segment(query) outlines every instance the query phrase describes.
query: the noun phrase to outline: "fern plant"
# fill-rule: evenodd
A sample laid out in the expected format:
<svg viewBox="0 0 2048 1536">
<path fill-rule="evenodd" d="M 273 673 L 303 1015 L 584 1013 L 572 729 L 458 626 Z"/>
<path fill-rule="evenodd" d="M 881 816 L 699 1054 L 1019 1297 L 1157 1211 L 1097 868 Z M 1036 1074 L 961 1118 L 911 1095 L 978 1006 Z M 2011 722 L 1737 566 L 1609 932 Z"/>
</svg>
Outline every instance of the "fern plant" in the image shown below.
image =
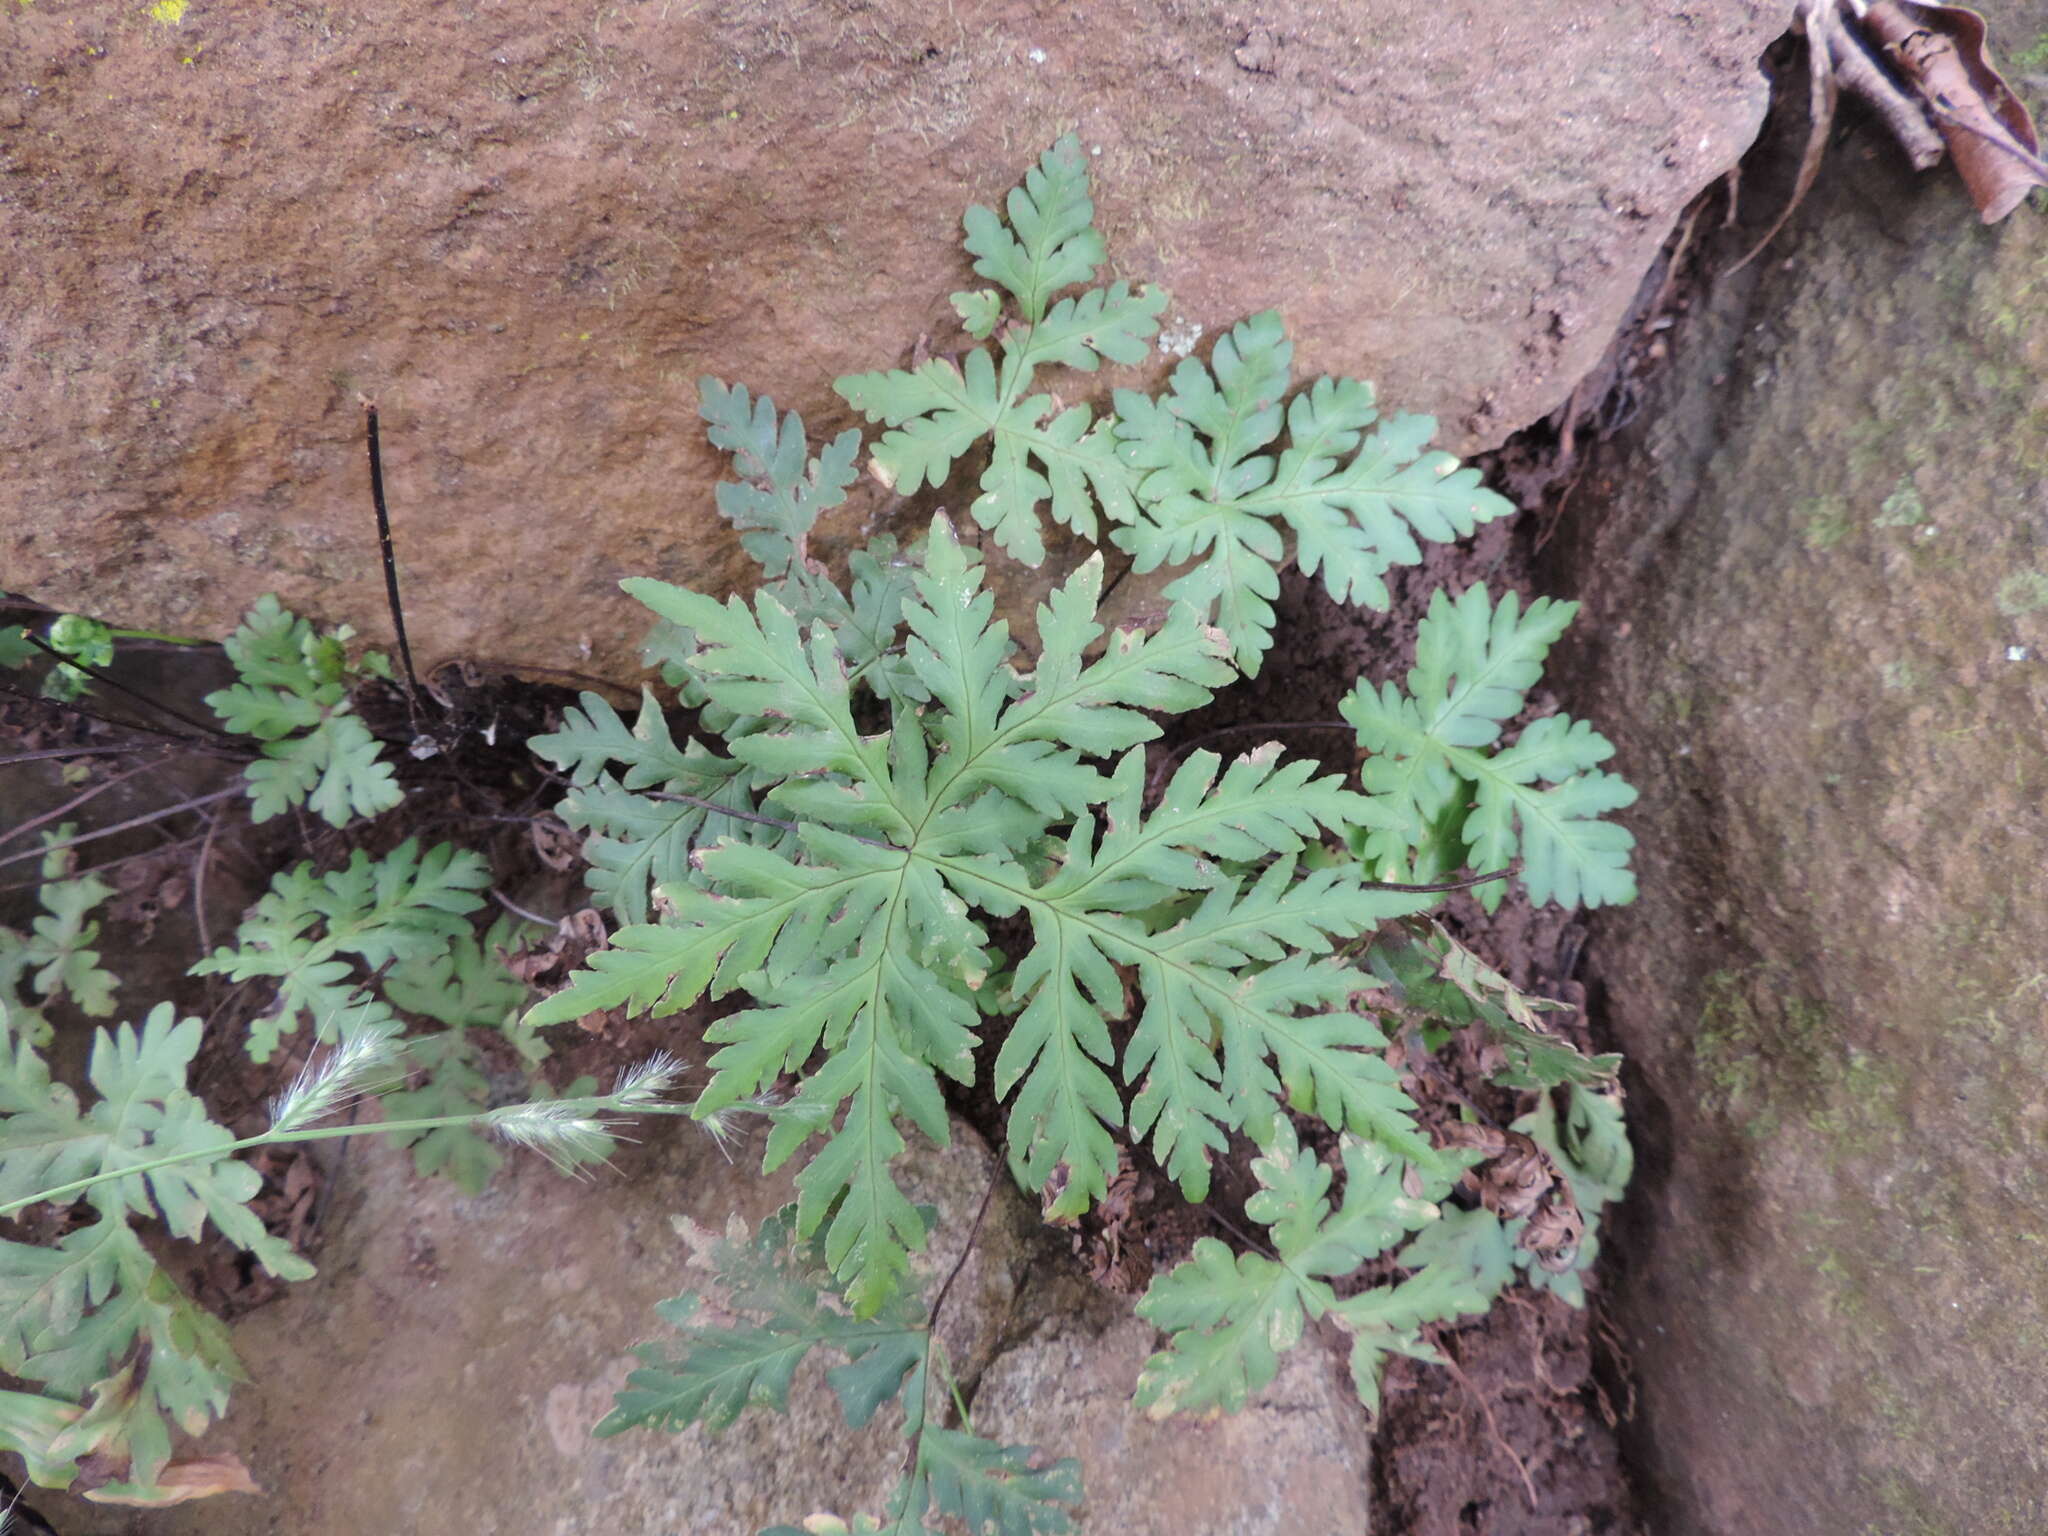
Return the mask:
<svg viewBox="0 0 2048 1536">
<path fill-rule="evenodd" d="M 1135 968 L 1143 1007 L 1121 1070 L 1136 1093 L 1127 1119 L 1193 1199 L 1206 1194 L 1209 1159 L 1233 1129 L 1270 1127 L 1282 1098 L 1426 1159 L 1433 1157 L 1378 1050 L 1386 1041 L 1372 1021 L 1342 1006 L 1354 984 L 1345 967 L 1315 963 L 1342 939 L 1429 904 L 1429 897 L 1370 888 L 1353 866 L 1298 872 L 1304 843 L 1380 819 L 1366 798 L 1266 751 L 1241 759 L 1219 778 L 1214 754 L 1192 754 L 1151 814 L 1143 813 L 1144 742 L 1161 729 L 1145 712 L 1195 708 L 1231 677 L 1227 640 L 1182 606 L 1155 636 L 1121 633 L 1091 662 L 1102 563 L 1092 559 L 1040 609 L 1041 655 L 1028 671 L 1010 666 L 1008 632 L 946 520 L 936 518 L 905 614 L 906 654 L 929 701 L 896 703 L 885 735 L 859 729 L 846 659 L 825 624 L 804 635 L 774 596 L 725 603 L 652 581 L 628 589 L 699 639 L 692 670 L 713 704 L 762 726 L 729 741 L 786 846 L 730 840 L 693 852 L 692 880 L 667 888 L 668 920 L 623 928 L 582 977 L 528 1015 L 538 1025 L 616 1006 L 667 1013 L 744 985 L 758 1005 L 711 1027 L 713 1077 L 698 1105 L 707 1114 L 748 1097 L 827 1050 L 768 1143 L 771 1167 L 818 1133 L 825 1144 L 799 1176 L 801 1233 L 827 1228 L 825 1252 L 858 1311 L 872 1311 L 895 1290 L 925 1228 L 891 1177 L 900 1112 L 938 1142 L 947 1135 L 939 1075 L 970 1082 L 982 1009 L 1015 1017 L 994 1068 L 998 1093 L 1015 1096 L 1010 1122 L 1012 1167 L 1031 1188 L 1068 1168 L 1059 1210 L 1078 1213 L 1106 1191 L 1125 1110 L 1105 1067 L 1115 1064 L 1105 1020 L 1123 1013 L 1122 966 Z M 1028 919 L 1033 941 L 1007 968 L 978 916 Z M 1229 868 L 1269 858 L 1256 877 Z"/>
<path fill-rule="evenodd" d="M 1135 515 L 1133 474 L 1117 453 L 1112 421 L 1081 405 L 1063 407 L 1053 393 L 1031 391 L 1038 371 L 1053 365 L 1092 373 L 1104 364 L 1142 361 L 1169 297 L 1160 290 L 1117 283 L 1056 300 L 1053 295 L 1091 280 L 1106 254 L 1094 224 L 1084 154 L 1071 134 L 1045 154 L 1007 201 L 1008 224 L 986 207 L 970 207 L 963 222 L 975 272 L 1000 287 L 955 293 L 952 301 L 970 337 L 997 343 L 968 349 L 959 362 L 937 357 L 912 368 L 847 376 L 835 387 L 851 406 L 888 427 L 873 450 L 873 470 L 882 483 L 905 495 L 944 484 L 961 458 L 986 439 L 988 460 L 969 514 L 1012 556 L 1034 566 L 1045 558 L 1040 506 L 1055 520 L 1092 541 L 1099 527 L 1097 512 L 1124 523 Z M 1012 323 L 1002 323 L 1006 303 L 1015 310 Z"/>
<path fill-rule="evenodd" d="M 1493 869 L 1520 858 L 1522 881 L 1533 901 L 1592 906 L 1632 902 L 1636 888 L 1626 860 L 1634 842 L 1627 830 L 1600 817 L 1634 802 L 1635 790 L 1617 776 L 1595 770 L 1614 750 L 1588 723 L 1557 713 L 1532 721 L 1511 747 L 1492 752 L 1505 723 L 1521 713 L 1547 653 L 1577 612 L 1577 604 L 1538 599 L 1524 611 L 1513 592 L 1495 603 L 1476 585 L 1453 602 L 1439 589 L 1417 631 L 1416 665 L 1408 674 L 1407 691 L 1360 682 L 1339 706 L 1369 757 L 1360 778 L 1385 820 L 1353 841 L 1361 856 L 1415 881 L 1431 881 L 1464 864 Z M 1497 906 L 1502 890 L 1494 885 L 1479 894 L 1489 912 Z"/>
<path fill-rule="evenodd" d="M 1030 652 L 996 619 L 988 569 L 941 512 L 916 546 L 869 546 L 842 591 L 807 551 L 818 517 L 843 500 L 859 455 L 855 433 L 810 456 L 800 419 L 715 378 L 703 381 L 701 412 L 738 473 L 716 499 L 764 570 L 751 602 L 639 579 L 623 585 L 658 617 L 648 651 L 704 733 L 679 742 L 652 691 L 631 725 L 593 694 L 533 747 L 574 781 L 562 814 L 588 833 L 593 888 L 627 923 L 530 1025 L 611 1009 L 667 1014 L 737 992 L 750 1004 L 708 1026 L 712 1075 L 693 1112 L 710 1116 L 794 1078 L 766 1142 L 770 1169 L 808 1149 L 787 1226 L 724 1258 L 754 1324 L 686 1331 L 681 1346 L 654 1346 L 605 1427 L 722 1425 L 753 1400 L 780 1406 L 796 1358 L 830 1341 L 853 1356 L 834 1385 L 910 1372 L 910 1259 L 930 1231 L 891 1173 L 909 1124 L 939 1143 L 949 1134 L 944 1088 L 986 1073 L 1006 1112 L 1009 1168 L 1059 1218 L 1104 1198 L 1121 1136 L 1141 1140 L 1191 1200 L 1206 1197 L 1212 1163 L 1239 1133 L 1260 1148 L 1250 1216 L 1270 1228 L 1272 1252 L 1236 1254 L 1209 1238 L 1140 1305 L 1168 1337 L 1139 1389 L 1149 1413 L 1237 1407 L 1274 1376 L 1278 1356 L 1321 1317 L 1352 1333 L 1355 1384 L 1370 1405 L 1389 1354 L 1430 1357 L 1430 1328 L 1485 1309 L 1517 1272 L 1574 1298 L 1600 1208 L 1627 1180 L 1613 1058 L 1585 1058 L 1543 1026 L 1540 1007 L 1419 916 L 1442 899 L 1441 876 L 1475 866 L 1489 907 L 1512 878 L 1535 900 L 1592 906 L 1632 899 L 1628 832 L 1600 818 L 1634 793 L 1596 767 L 1612 750 L 1588 725 L 1553 715 L 1502 744 L 1575 606 L 1471 591 L 1433 603 L 1405 690 L 1359 685 L 1344 705 L 1366 757 L 1356 789 L 1267 744 L 1228 763 L 1198 750 L 1149 794 L 1144 747 L 1167 716 L 1200 707 L 1269 649 L 1279 565 L 1290 556 L 1341 601 L 1386 605 L 1385 571 L 1509 509 L 1446 454 L 1427 452 L 1428 418 L 1379 418 L 1370 385 L 1325 377 L 1292 395 L 1291 352 L 1276 314 L 1255 316 L 1176 369 L 1163 395 L 1117 390 L 1110 413 L 1051 392 L 1040 375 L 1140 360 L 1166 299 L 1123 282 L 1074 294 L 1104 260 L 1077 142 L 1050 150 L 997 214 L 970 209 L 966 244 L 989 288 L 953 296 L 971 344 L 959 356 L 839 380 L 846 401 L 883 426 L 869 468 L 899 494 L 940 487 L 983 452 L 970 515 L 1009 556 L 1044 558 L 1043 516 L 1128 552 L 1139 571 L 1194 562 L 1164 588 L 1175 604 L 1156 632 L 1104 631 L 1102 554 L 1088 557 L 1039 609 Z M 1464 1027 L 1487 1030 L 1507 1085 L 1542 1096 L 1511 1128 L 1475 1122 L 1433 1138 L 1388 1051 L 1413 1059 Z M 1482 1142 L 1535 1147 L 1551 1192 L 1517 1206 L 1487 1187 Z M 1037 1516 L 938 1502 L 974 1530 L 1038 1530 Z M 932 1501 L 908 1483 L 888 1509 L 888 1529 L 921 1530 Z M 1302 1150 L 1298 1121 L 1337 1133 L 1340 1168 Z M 1019 1478 L 1028 1464 L 986 1441 L 973 1454 Z"/>
</svg>

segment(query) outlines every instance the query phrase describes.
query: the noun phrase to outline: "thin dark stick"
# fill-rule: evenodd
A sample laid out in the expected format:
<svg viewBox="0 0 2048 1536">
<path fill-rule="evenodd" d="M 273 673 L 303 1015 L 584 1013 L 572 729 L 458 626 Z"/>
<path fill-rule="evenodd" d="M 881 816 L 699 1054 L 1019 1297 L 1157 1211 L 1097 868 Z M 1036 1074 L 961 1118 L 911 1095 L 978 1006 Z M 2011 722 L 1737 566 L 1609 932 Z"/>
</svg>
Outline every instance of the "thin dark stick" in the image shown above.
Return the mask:
<svg viewBox="0 0 2048 1536">
<path fill-rule="evenodd" d="M 80 879 L 140 859 L 159 856 L 199 842 L 199 838 L 194 836 L 173 844 L 145 849 L 72 872 L 65 879 Z M 39 889 L 45 883 L 39 879 L 0 886 L 0 894 Z"/>
<path fill-rule="evenodd" d="M 216 741 L 148 722 L 118 718 L 88 707 L 77 701 L 48 699 L 26 689 L 4 677 L 0 677 L 0 693 L 7 693 L 35 704 L 67 712 L 118 729 L 136 732 L 183 745 L 190 749 L 205 751 L 246 761 L 253 757 L 255 753 L 236 749 L 240 746 L 229 736 Z M 71 751 L 52 751 L 45 756 L 71 756 L 90 749 L 81 748 Z M 109 748 L 105 750 L 131 750 Z"/>
<path fill-rule="evenodd" d="M 157 743 L 147 742 L 119 745 L 85 746 L 40 750 L 0 757 L 0 768 L 39 761 L 88 756 L 105 756 L 148 751 L 161 750 Z"/>
<path fill-rule="evenodd" d="M 931 1354 L 936 1341 L 939 1321 L 950 1292 L 973 1250 L 1002 1174 L 999 1163 L 992 1173 L 961 1250 L 936 1295 L 926 1318 L 922 1391 L 929 1392 Z M 923 1432 L 929 1423 L 929 1410 L 919 1413 L 917 1431 L 907 1448 L 904 1466 L 906 1473 L 914 1469 L 920 1456 Z"/>
<path fill-rule="evenodd" d="M 1211 1207 L 1203 1207 L 1210 1220 L 1244 1244 L 1249 1249 L 1268 1258 L 1278 1258 L 1269 1246 L 1250 1236 Z"/>
<path fill-rule="evenodd" d="M 1000 1167 L 990 1179 L 960 1252 L 936 1295 L 928 1315 L 927 1330 L 935 1336 L 940 1316 L 950 1291 L 970 1256 L 1001 1176 Z"/>
<path fill-rule="evenodd" d="M 403 617 L 393 542 L 391 536 L 381 460 L 378 412 L 376 404 L 366 398 L 363 402 L 366 418 L 371 487 L 387 593 L 387 600 L 410 693 L 416 697 L 421 690 L 414 668 Z"/>
<path fill-rule="evenodd" d="M 32 849 L 0 858 L 0 867 L 41 857 L 48 853 L 76 846 L 124 831 L 144 826 L 244 793 L 244 786 L 238 783 L 222 790 L 107 826 L 40 849 Z"/>
<path fill-rule="evenodd" d="M 24 632 L 29 642 L 62 664 L 82 672 L 108 687 L 131 698 L 160 713 L 206 734 L 224 741 L 233 741 L 232 737 L 218 728 L 184 713 L 172 706 L 121 683 L 103 668 L 65 655 L 39 636 Z"/>
<path fill-rule="evenodd" d="M 57 808 L 41 814 L 0 833 L 1 844 L 55 821 L 60 821 L 68 814 L 102 793 L 157 765 L 141 764 L 99 784 L 87 788 Z"/>
</svg>

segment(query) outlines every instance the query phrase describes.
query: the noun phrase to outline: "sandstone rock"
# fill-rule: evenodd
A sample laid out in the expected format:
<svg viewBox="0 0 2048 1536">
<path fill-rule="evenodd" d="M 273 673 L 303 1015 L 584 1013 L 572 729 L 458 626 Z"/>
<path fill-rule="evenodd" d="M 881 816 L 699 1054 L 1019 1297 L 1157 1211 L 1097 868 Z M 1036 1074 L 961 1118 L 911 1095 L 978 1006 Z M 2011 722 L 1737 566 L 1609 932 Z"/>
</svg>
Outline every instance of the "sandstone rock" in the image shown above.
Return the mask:
<svg viewBox="0 0 2048 1536">
<path fill-rule="evenodd" d="M 236 1452 L 265 1490 L 147 1514 L 38 1493 L 37 1504 L 69 1536 L 360 1536 L 366 1532 L 700 1533 L 737 1536 L 816 1512 L 878 1511 L 899 1473 L 903 1447 L 892 1408 L 859 1433 L 848 1431 L 817 1363 L 799 1369 L 788 1416 L 753 1411 L 719 1436 L 634 1431 L 599 1441 L 588 1434 L 636 1363 L 629 1348 L 667 1331 L 651 1308 L 683 1290 L 718 1294 L 673 1225 L 679 1214 L 719 1231 L 734 1214 L 752 1225 L 793 1195 L 788 1180 L 726 1163 L 696 1128 L 667 1125 L 620 1172 L 577 1183 L 522 1157 L 478 1199 L 412 1176 L 409 1156 L 366 1141 L 349 1155 L 317 1276 L 239 1322 L 234 1342 L 254 1380 L 194 1452 Z M 1371 1452 L 1365 1417 L 1328 1354 L 1304 1347 L 1244 1414 L 1223 1422 L 1151 1424 L 1129 1406 L 1137 1372 L 1156 1340 L 1152 1330 L 1057 1260 L 1038 1221 L 974 1132 L 958 1126 L 947 1150 L 919 1142 L 899 1169 L 907 1194 L 939 1211 L 933 1244 L 920 1260 L 928 1293 L 953 1265 L 992 1176 L 997 1193 L 941 1316 L 941 1339 L 974 1400 L 977 1429 L 1084 1462 L 1084 1530 L 1277 1533 L 1305 1529 L 1362 1530 Z"/>
<path fill-rule="evenodd" d="M 1280 1376 L 1238 1415 L 1178 1416 L 1157 1423 L 1130 1408 L 1140 1369 L 1157 1344 L 1157 1334 L 1125 1309 L 1099 1300 L 1043 1318 L 1029 1338 L 1002 1353 L 981 1378 L 974 1405 L 977 1429 L 1005 1441 L 1053 1447 L 1071 1441 L 1083 1459 L 1088 1496 L 1080 1529 L 1143 1536 L 1289 1536 L 1302 1532 L 1360 1533 L 1372 1530 L 1372 1430 L 1334 1351 L 1317 1347 L 1315 1334 L 1282 1358 Z"/>
<path fill-rule="evenodd" d="M 381 402 L 411 631 L 423 664 L 458 655 L 630 676 L 645 617 L 615 592 L 620 577 L 644 573 L 720 590 L 748 579 L 707 493 L 720 468 L 694 422 L 695 380 L 707 371 L 750 382 L 828 431 L 848 424 L 828 381 L 957 335 L 944 295 L 966 281 L 957 221 L 969 200 L 995 201 L 1063 129 L 1090 144 L 1116 275 L 1164 282 L 1183 339 L 1279 304 L 1302 340 L 1301 365 L 1374 377 L 1391 404 L 1441 414 L 1453 449 L 1483 448 L 1555 406 L 1594 358 L 1681 205 L 1748 141 L 1764 99 L 1754 60 L 1790 8 L 1757 0 L 1564 1 L 1536 12 L 1484 0 L 1332 6 L 885 0 L 615 6 L 410 0 L 229 6 L 28 7 L 9 17 L 0 66 L 10 85 L 0 168 L 10 261 L 0 300 L 0 585 L 128 623 L 214 637 L 266 589 L 301 611 L 385 633 L 357 396 Z M 876 492 L 830 530 L 840 542 L 893 512 Z"/>
<path fill-rule="evenodd" d="M 1717 293 L 1706 317 L 1680 334 L 1678 373 L 1612 480 L 1626 489 L 1602 516 L 1597 562 L 1611 578 L 1590 593 L 1589 710 L 1619 741 L 1618 763 L 1639 786 L 1641 905 L 1606 922 L 1592 949 L 1630 1076 L 1639 1178 L 1616 1242 L 1626 1339 L 1643 1392 L 1638 1438 L 1662 1532 L 2029 1532 L 2048 1529 L 2048 1288 L 2039 1246 L 2048 1227 L 2048 918 L 2042 741 L 2048 729 L 2048 224 L 2028 211 L 1985 231 L 1947 170 L 1916 181 L 1891 144 L 1860 128 L 1831 154 L 1810 206 L 1764 258 L 1762 280 Z M 1996 36 L 2024 41 L 2039 12 L 1988 5 Z"/>
</svg>

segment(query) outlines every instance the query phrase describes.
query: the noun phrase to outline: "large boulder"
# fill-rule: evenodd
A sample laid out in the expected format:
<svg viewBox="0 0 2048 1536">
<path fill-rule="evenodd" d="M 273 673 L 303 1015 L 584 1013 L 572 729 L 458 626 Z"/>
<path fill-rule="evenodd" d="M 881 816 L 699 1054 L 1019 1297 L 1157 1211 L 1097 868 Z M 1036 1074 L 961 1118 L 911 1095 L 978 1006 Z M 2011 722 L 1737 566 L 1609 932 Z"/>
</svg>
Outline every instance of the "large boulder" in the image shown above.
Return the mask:
<svg viewBox="0 0 2048 1536">
<path fill-rule="evenodd" d="M 968 201 L 997 202 L 1039 152 L 1070 128 L 1089 146 L 1116 274 L 1168 285 L 1179 342 L 1279 304 L 1302 339 L 1302 363 L 1376 378 L 1390 402 L 1441 415 L 1453 449 L 1483 448 L 1555 406 L 1595 358 L 1677 211 L 1749 141 L 1764 101 L 1755 61 L 1790 0 L 1561 0 L 1540 10 L 1488 1 L 1154 5 L 1149 0 L 581 6 L 543 0 L 485 7 L 448 0 L 241 6 L 13 6 L 0 45 L 0 197 L 10 241 L 0 300 L 0 587 L 142 626 L 217 637 L 266 589 L 296 608 L 386 634 L 357 396 L 381 403 L 411 633 L 423 664 L 457 655 L 628 675 L 643 622 L 615 590 L 622 575 L 651 574 L 719 591 L 746 584 L 747 569 L 707 495 L 721 468 L 694 421 L 695 379 L 709 371 L 763 388 L 825 429 L 848 423 L 828 381 L 959 334 L 944 297 L 969 277 L 956 237 Z M 826 548 L 891 511 L 876 493 L 834 523 Z"/>
<path fill-rule="evenodd" d="M 1810 205 L 1763 259 L 1678 334 L 1678 367 L 1628 454 L 1604 467 L 1615 498 L 1599 514 L 1586 702 L 1639 786 L 1641 904 L 1607 923 L 1592 951 L 1620 1046 L 1629 1053 L 1639 1175 L 1617 1243 L 1625 1339 L 1644 1393 L 1639 1450 L 1664 1533 L 2041 1532 L 2048 1522 L 2048 899 L 2048 239 L 2038 208 L 1985 230 L 1946 171 L 1917 182 L 1890 144 L 1862 126 L 1835 150 Z M 2025 5 L 1984 8 L 2024 45 Z"/>
</svg>

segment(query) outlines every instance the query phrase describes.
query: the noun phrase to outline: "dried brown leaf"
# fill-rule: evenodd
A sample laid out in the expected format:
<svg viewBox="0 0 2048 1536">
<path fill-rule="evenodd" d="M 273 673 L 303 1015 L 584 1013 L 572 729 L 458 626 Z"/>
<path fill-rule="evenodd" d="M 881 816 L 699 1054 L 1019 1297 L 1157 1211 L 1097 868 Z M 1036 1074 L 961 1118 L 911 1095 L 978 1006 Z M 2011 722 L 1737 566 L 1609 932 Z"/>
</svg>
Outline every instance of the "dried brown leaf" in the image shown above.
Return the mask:
<svg viewBox="0 0 2048 1536">
<path fill-rule="evenodd" d="M 242 1460 L 231 1454 L 166 1463 L 152 1489 L 135 1492 L 116 1492 L 109 1488 L 86 1489 L 84 1498 L 97 1503 L 125 1507 L 160 1508 L 232 1492 L 260 1494 L 263 1489 L 255 1483 Z"/>
<path fill-rule="evenodd" d="M 1908 0 L 1879 0 L 1866 12 L 1864 23 L 1900 74 L 1915 88 L 1931 112 L 1984 224 L 1999 222 L 2015 210 L 2035 186 L 2048 186 L 2048 162 L 2042 161 L 2031 115 L 1992 64 L 1984 17 L 1963 7 L 1919 4 Z"/>
</svg>

